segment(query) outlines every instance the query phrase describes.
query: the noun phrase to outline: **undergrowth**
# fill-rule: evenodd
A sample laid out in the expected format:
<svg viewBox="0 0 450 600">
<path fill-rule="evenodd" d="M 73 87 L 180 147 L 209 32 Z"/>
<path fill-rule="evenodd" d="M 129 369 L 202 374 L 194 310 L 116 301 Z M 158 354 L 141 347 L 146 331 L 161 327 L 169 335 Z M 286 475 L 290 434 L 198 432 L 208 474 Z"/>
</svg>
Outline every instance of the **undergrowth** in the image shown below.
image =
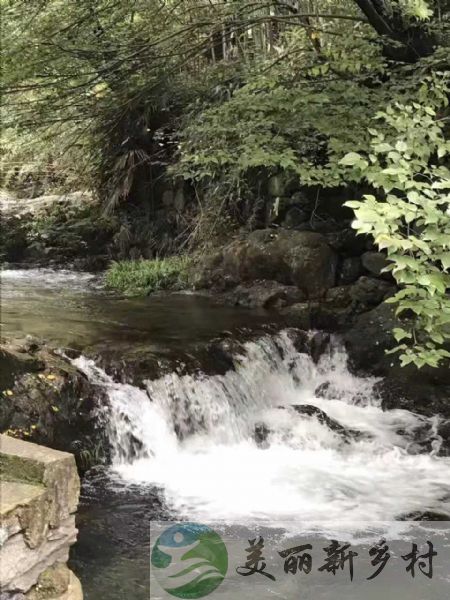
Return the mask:
<svg viewBox="0 0 450 600">
<path fill-rule="evenodd" d="M 166 258 L 159 258 L 151 260 L 137 260 L 113 262 L 106 273 L 106 285 L 127 295 L 146 295 L 159 290 L 176 290 L 187 289 L 189 282 L 188 269 L 191 261 L 189 257 L 174 256 Z"/>
</svg>

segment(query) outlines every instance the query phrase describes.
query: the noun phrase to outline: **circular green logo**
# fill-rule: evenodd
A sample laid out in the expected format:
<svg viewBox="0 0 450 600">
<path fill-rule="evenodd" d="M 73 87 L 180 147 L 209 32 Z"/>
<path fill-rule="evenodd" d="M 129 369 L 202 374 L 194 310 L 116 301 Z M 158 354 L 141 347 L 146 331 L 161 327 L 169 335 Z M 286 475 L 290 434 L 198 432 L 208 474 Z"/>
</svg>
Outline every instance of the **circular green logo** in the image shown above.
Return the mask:
<svg viewBox="0 0 450 600">
<path fill-rule="evenodd" d="M 161 587 L 168 593 L 179 598 L 197 599 L 208 595 L 220 585 L 226 574 L 228 566 L 228 555 L 226 547 L 221 538 L 217 533 L 205 525 L 190 523 L 185 523 L 172 526 L 164 531 L 159 537 L 153 547 L 151 558 L 152 569 Z"/>
</svg>

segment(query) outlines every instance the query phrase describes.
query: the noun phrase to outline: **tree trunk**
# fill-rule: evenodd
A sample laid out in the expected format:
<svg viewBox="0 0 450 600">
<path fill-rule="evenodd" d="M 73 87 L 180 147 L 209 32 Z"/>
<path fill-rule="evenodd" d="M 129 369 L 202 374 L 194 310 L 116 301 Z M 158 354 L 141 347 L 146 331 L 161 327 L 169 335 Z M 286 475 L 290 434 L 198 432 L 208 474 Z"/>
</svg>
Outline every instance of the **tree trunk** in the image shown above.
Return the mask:
<svg viewBox="0 0 450 600">
<path fill-rule="evenodd" d="M 354 0 L 377 33 L 385 38 L 384 48 L 385 54 L 388 58 L 408 62 L 414 62 L 433 53 L 435 48 L 435 38 L 427 22 L 408 23 L 399 11 L 399 7 L 392 4 L 388 6 L 386 0 Z"/>
</svg>

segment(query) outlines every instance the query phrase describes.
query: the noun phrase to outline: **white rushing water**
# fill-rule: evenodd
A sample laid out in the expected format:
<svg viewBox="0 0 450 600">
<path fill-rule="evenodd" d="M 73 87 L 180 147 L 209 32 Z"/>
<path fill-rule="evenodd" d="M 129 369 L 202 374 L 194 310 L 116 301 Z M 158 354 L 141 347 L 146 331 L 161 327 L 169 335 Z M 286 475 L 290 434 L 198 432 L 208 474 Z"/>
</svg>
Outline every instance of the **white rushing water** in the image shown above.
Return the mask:
<svg viewBox="0 0 450 600">
<path fill-rule="evenodd" d="M 91 273 L 62 269 L 41 268 L 25 269 L 0 269 L 0 280 L 3 285 L 8 285 L 10 289 L 17 288 L 17 293 L 21 293 L 24 286 L 29 286 L 33 288 L 38 284 L 40 288 L 61 288 L 65 289 L 69 286 L 71 290 L 84 289 L 89 285 L 101 281 L 99 276 Z"/>
<path fill-rule="evenodd" d="M 387 521 L 418 511 L 450 512 L 450 459 L 437 456 L 441 441 L 436 432 L 437 418 L 428 419 L 403 410 L 383 411 L 372 390 L 376 380 L 355 377 L 347 369 L 345 352 L 335 347 L 315 365 L 309 356 L 297 352 L 286 330 L 275 337 L 268 336 L 245 345 L 245 352 L 235 358 L 236 370 L 217 376 L 196 376 L 171 374 L 147 383 L 147 390 L 115 382 L 92 362 L 83 357 L 74 361 L 89 377 L 106 388 L 110 404 L 103 415 L 112 447 L 114 470 L 127 482 L 158 485 L 163 489 L 167 502 L 177 515 L 204 520 L 224 520 L 228 522 L 244 522 L 249 519 L 271 522 L 299 519 L 306 521 Z M 292 405 L 316 406 L 345 428 L 361 432 L 347 438 L 329 421 L 297 412 Z M 414 431 L 426 431 L 427 444 L 419 448 L 414 441 Z M 255 441 L 255 427 L 265 423 L 267 439 Z"/>
</svg>

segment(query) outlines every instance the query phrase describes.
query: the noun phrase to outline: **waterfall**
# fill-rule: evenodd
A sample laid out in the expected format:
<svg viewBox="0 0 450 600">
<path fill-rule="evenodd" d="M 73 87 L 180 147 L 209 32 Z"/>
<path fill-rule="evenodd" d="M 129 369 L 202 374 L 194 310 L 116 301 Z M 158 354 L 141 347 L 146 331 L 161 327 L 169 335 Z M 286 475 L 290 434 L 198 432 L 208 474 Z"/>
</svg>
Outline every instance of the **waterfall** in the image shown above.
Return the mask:
<svg viewBox="0 0 450 600">
<path fill-rule="evenodd" d="M 253 519 L 262 522 L 293 519 L 312 521 L 334 520 L 371 521 L 391 520 L 419 511 L 449 512 L 450 459 L 437 456 L 441 441 L 437 433 L 438 417 L 428 418 L 400 409 L 384 411 L 374 391 L 376 379 L 355 377 L 348 369 L 345 351 L 334 343 L 316 365 L 309 355 L 297 351 L 290 329 L 273 336 L 269 335 L 245 344 L 233 358 L 235 368 L 221 375 L 172 373 L 145 383 L 146 389 L 116 382 L 92 361 L 82 356 L 73 361 L 94 382 L 104 387 L 110 401 L 100 414 L 110 440 L 112 455 L 112 470 L 126 482 L 163 488 L 167 505 L 180 517 L 237 522 Z"/>
</svg>

